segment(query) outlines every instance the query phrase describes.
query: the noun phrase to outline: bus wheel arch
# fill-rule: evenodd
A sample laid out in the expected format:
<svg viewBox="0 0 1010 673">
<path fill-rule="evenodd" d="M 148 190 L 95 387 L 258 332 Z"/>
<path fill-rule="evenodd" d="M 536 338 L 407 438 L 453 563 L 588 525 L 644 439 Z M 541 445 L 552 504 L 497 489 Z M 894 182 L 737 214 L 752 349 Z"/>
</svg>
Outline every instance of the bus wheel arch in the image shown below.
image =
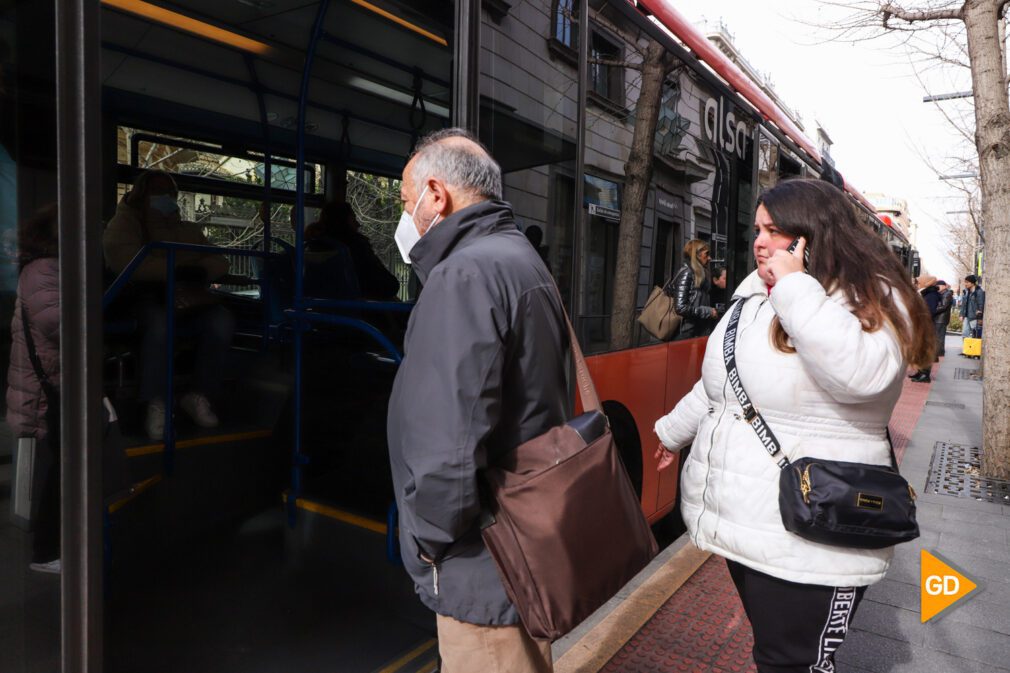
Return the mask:
<svg viewBox="0 0 1010 673">
<path fill-rule="evenodd" d="M 629 409 L 619 401 L 609 400 L 602 402 L 603 412 L 607 416 L 618 453 L 639 499 L 641 498 L 643 483 L 643 460 L 641 442 L 637 425 Z"/>
</svg>

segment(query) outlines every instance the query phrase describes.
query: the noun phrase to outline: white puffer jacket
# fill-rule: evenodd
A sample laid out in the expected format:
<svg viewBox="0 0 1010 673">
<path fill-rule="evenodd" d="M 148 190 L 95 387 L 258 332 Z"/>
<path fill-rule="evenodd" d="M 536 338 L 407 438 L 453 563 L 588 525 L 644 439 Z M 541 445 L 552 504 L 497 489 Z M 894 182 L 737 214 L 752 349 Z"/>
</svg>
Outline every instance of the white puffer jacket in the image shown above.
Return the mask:
<svg viewBox="0 0 1010 673">
<path fill-rule="evenodd" d="M 886 427 L 902 388 L 906 365 L 895 333 L 889 326 L 872 333 L 865 332 L 841 296 L 828 296 L 818 281 L 804 273 L 792 273 L 777 283 L 770 295 L 756 272 L 744 280 L 734 297 L 748 297 L 741 318 L 735 355 L 743 386 L 781 443 L 782 449 L 791 460 L 806 456 L 873 464 L 890 464 Z M 727 380 L 721 345 L 728 321 L 727 313 L 709 339 L 699 382 L 671 413 L 657 421 L 655 431 L 665 446 L 678 450 L 694 441 L 682 475 L 682 513 L 694 544 L 759 571 L 789 581 L 830 586 L 864 586 L 884 578 L 893 549 L 871 550 L 847 549 L 809 542 L 783 529 L 778 506 L 779 468 L 760 443 L 754 430 L 742 419 L 740 407 Z M 770 325 L 777 314 L 797 354 L 783 354 L 771 344 Z"/>
</svg>

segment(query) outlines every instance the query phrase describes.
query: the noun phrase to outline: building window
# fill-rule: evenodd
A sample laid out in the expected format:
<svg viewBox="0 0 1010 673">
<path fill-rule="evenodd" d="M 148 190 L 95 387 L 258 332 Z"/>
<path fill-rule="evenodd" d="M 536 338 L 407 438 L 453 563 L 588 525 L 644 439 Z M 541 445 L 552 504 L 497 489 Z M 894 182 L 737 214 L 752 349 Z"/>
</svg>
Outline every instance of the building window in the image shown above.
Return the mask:
<svg viewBox="0 0 1010 673">
<path fill-rule="evenodd" d="M 623 68 L 612 63 L 623 61 L 623 49 L 619 42 L 610 38 L 597 30 L 592 30 L 589 59 L 589 86 L 591 91 L 606 100 L 623 106 L 624 102 L 623 75 Z"/>
<path fill-rule="evenodd" d="M 576 0 L 555 0 L 554 13 L 553 37 L 563 46 L 573 50 L 578 48 L 578 30 L 579 26 L 577 17 Z"/>
</svg>

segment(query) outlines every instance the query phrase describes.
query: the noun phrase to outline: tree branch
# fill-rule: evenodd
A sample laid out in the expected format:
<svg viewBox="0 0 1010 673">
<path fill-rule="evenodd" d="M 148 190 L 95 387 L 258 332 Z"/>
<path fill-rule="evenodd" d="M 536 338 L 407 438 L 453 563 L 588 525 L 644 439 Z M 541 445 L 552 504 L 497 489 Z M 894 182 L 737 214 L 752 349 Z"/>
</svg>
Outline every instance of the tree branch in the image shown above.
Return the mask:
<svg viewBox="0 0 1010 673">
<path fill-rule="evenodd" d="M 880 6 L 879 12 L 883 18 L 883 26 L 889 29 L 888 22 L 893 17 L 911 23 L 944 20 L 961 20 L 963 16 L 963 5 L 959 8 L 936 9 L 930 10 L 907 10 L 891 2 L 886 2 Z"/>
<path fill-rule="evenodd" d="M 591 58 L 587 60 L 591 64 L 603 65 L 610 67 L 618 67 L 641 71 L 642 68 L 641 63 L 634 63 L 629 61 L 625 61 L 597 58 Z"/>
</svg>

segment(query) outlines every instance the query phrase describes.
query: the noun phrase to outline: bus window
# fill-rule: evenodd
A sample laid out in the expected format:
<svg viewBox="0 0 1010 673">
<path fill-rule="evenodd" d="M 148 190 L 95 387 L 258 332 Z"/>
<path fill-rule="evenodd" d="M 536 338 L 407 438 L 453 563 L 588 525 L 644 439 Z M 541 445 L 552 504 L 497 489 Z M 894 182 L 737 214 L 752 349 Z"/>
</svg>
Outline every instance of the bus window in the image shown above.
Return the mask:
<svg viewBox="0 0 1010 673">
<path fill-rule="evenodd" d="M 517 13 L 504 22 L 501 15 L 490 9 L 483 13 L 481 28 L 479 136 L 503 169 L 504 199 L 513 205 L 517 225 L 535 241 L 540 240 L 538 252 L 556 280 L 567 307 L 571 311 L 572 273 L 577 256 L 573 248 L 576 209 L 575 198 L 575 135 L 577 119 L 577 55 L 578 51 L 577 3 L 567 2 L 522 4 L 522 19 Z"/>
</svg>

